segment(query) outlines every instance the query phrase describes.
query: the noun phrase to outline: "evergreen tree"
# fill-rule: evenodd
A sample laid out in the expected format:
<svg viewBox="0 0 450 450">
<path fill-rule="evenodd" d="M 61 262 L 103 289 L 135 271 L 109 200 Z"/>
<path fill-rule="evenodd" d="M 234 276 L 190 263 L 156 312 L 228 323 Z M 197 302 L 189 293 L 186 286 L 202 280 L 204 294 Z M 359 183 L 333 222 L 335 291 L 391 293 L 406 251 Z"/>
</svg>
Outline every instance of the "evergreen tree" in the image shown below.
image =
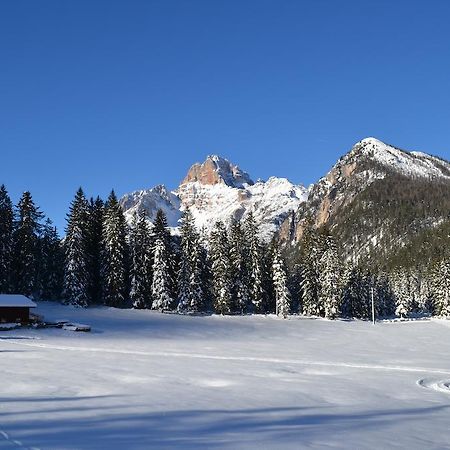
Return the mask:
<svg viewBox="0 0 450 450">
<path fill-rule="evenodd" d="M 121 207 L 113 190 L 109 196 L 105 206 L 103 232 L 103 263 L 102 268 L 103 290 L 103 300 L 106 305 L 117 307 L 125 307 L 128 295 L 128 259 L 129 255 L 126 237 L 127 233 L 126 221 Z"/>
<path fill-rule="evenodd" d="M 407 317 L 410 312 L 410 295 L 408 281 L 408 276 L 404 268 L 399 268 L 394 272 L 392 282 L 393 280 L 393 290 L 395 298 L 396 307 L 395 310 L 395 314 L 401 318 Z"/>
<path fill-rule="evenodd" d="M 13 239 L 14 243 L 13 266 L 13 275 L 14 292 L 22 294 L 31 297 L 36 296 L 37 282 L 38 248 L 39 236 L 41 228 L 41 220 L 43 216 L 39 209 L 34 203 L 31 194 L 27 191 L 22 196 L 17 207 L 17 218 L 14 231 Z"/>
<path fill-rule="evenodd" d="M 342 315 L 345 317 L 365 319 L 371 319 L 371 304 L 372 288 L 374 289 L 375 307 L 377 316 L 386 315 L 389 310 L 392 299 L 387 283 L 387 278 L 381 279 L 358 266 L 348 266 L 347 272 L 344 276 L 344 281 L 342 285 Z"/>
<path fill-rule="evenodd" d="M 273 255 L 272 268 L 272 277 L 275 295 L 276 307 L 276 314 L 281 317 L 285 318 L 289 315 L 290 311 L 290 295 L 289 291 L 287 287 L 287 276 L 283 260 L 278 246 L 275 247 Z"/>
<path fill-rule="evenodd" d="M 151 234 L 145 211 L 141 209 L 133 218 L 130 234 L 131 266 L 131 286 L 130 297 L 134 308 L 140 309 L 151 308 L 152 304 L 151 299 L 152 273 L 152 266 L 153 262 L 152 253 L 152 243 Z"/>
<path fill-rule="evenodd" d="M 432 283 L 433 287 L 433 295 L 435 306 L 435 313 L 440 316 L 450 318 L 450 260 L 441 260 L 436 266 L 433 275 Z"/>
<path fill-rule="evenodd" d="M 102 265 L 103 243 L 102 241 L 103 237 L 104 203 L 102 199 L 98 197 L 94 200 L 91 198 L 89 207 L 88 222 L 87 250 L 89 259 L 89 267 L 90 279 L 89 296 L 92 303 L 100 303 L 102 296 L 102 278 L 101 269 Z"/>
<path fill-rule="evenodd" d="M 90 293 L 91 281 L 91 261 L 89 255 L 89 228 L 88 224 L 89 208 L 89 204 L 85 197 L 83 190 L 79 188 L 71 204 L 67 218 L 66 236 L 64 242 L 64 252 L 65 256 L 64 273 L 64 296 L 67 303 L 77 306 L 83 307 L 87 307 L 91 301 Z"/>
<path fill-rule="evenodd" d="M 164 242 L 162 238 L 158 237 L 155 243 L 154 253 L 153 268 L 152 295 L 153 301 L 152 308 L 162 312 L 171 310 L 173 308 L 174 300 L 172 296 L 170 284 L 169 266 L 168 253 Z"/>
<path fill-rule="evenodd" d="M 233 221 L 230 227 L 229 233 L 230 253 L 233 284 L 233 299 L 234 309 L 241 313 L 246 312 L 249 308 L 251 300 L 248 280 L 249 276 L 248 258 L 249 252 L 245 239 L 244 232 L 240 221 Z"/>
<path fill-rule="evenodd" d="M 171 298 L 177 298 L 177 261 L 175 244 L 168 228 L 167 219 L 163 211 L 159 209 L 156 214 L 155 219 L 153 223 L 152 238 L 155 245 L 158 239 L 162 241 L 164 248 L 164 256 L 167 266 L 168 274 L 167 283 Z"/>
<path fill-rule="evenodd" d="M 324 239 L 325 246 L 325 250 L 322 255 L 320 261 L 319 284 L 320 284 L 319 295 L 319 304 L 323 305 L 324 316 L 329 319 L 334 319 L 339 316 L 342 296 L 341 287 L 341 276 L 340 271 L 341 264 L 338 257 L 335 243 L 331 235 L 327 235 Z"/>
<path fill-rule="evenodd" d="M 359 316 L 361 319 L 360 306 L 360 302 L 364 301 L 363 296 L 363 276 L 359 267 L 349 266 L 347 272 L 344 276 L 345 283 L 344 285 L 343 294 L 342 313 L 344 317 L 354 318 Z"/>
<path fill-rule="evenodd" d="M 388 317 L 393 315 L 395 311 L 395 302 L 390 286 L 389 279 L 386 273 L 380 272 L 376 278 L 375 286 L 376 298 L 376 302 L 375 306 L 377 315 L 383 317 Z"/>
<path fill-rule="evenodd" d="M 11 267 L 12 259 L 13 237 L 13 208 L 11 200 L 4 185 L 0 185 L 0 190 L 0 293 L 6 293 L 10 292 L 11 286 Z"/>
<path fill-rule="evenodd" d="M 228 239 L 227 231 L 223 223 L 219 221 L 217 221 L 211 233 L 210 240 L 210 252 L 212 276 L 212 286 L 214 298 L 214 308 L 216 312 L 223 315 L 231 312 L 232 308 L 232 299 L 233 273 L 231 265 L 230 250 Z"/>
<path fill-rule="evenodd" d="M 197 233 L 192 215 L 188 208 L 183 215 L 181 229 L 181 247 L 180 268 L 178 274 L 178 279 L 179 301 L 178 308 L 179 312 L 196 312 L 202 310 L 205 306 L 205 287 L 203 282 L 205 268 L 202 248 L 199 234 Z"/>
<path fill-rule="evenodd" d="M 312 227 L 306 227 L 301 244 L 301 251 L 300 262 L 301 268 L 300 272 L 301 276 L 301 296 L 302 310 L 303 314 L 317 316 L 322 315 L 322 309 L 319 300 L 319 265 L 321 254 L 321 243 L 319 237 L 316 232 Z"/>
<path fill-rule="evenodd" d="M 64 265 L 64 258 L 61 243 L 56 229 L 53 225 L 51 220 L 47 219 L 42 228 L 42 234 L 39 243 L 39 273 L 40 297 L 46 300 L 57 300 L 61 299 L 63 289 Z"/>
<path fill-rule="evenodd" d="M 258 230 L 252 211 L 247 216 L 244 223 L 245 242 L 248 247 L 248 287 L 255 312 L 262 313 L 265 311 L 265 306 L 264 302 L 265 298 L 264 283 L 264 262 L 262 246 L 258 236 Z"/>
</svg>

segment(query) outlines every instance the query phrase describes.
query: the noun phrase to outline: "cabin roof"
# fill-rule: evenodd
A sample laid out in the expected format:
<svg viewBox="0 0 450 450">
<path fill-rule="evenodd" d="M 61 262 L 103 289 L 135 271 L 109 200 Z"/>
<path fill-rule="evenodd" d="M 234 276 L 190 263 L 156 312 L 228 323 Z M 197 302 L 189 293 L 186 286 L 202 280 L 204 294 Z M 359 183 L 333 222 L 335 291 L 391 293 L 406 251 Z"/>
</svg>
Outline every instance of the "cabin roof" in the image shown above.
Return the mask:
<svg viewBox="0 0 450 450">
<path fill-rule="evenodd" d="M 37 306 L 32 300 L 23 295 L 15 294 L 0 294 L 0 308 L 5 307 L 26 307 L 33 308 Z"/>
</svg>

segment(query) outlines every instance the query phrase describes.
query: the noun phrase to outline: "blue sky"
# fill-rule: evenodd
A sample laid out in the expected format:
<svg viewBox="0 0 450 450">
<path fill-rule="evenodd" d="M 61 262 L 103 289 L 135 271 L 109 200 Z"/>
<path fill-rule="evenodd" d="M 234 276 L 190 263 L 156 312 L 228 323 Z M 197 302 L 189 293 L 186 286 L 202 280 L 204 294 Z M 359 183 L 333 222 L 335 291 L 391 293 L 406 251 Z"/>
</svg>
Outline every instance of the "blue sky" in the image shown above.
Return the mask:
<svg viewBox="0 0 450 450">
<path fill-rule="evenodd" d="M 37 202 L 62 230 L 67 209 L 77 187 L 82 185 L 88 195 L 105 195 L 114 187 L 118 194 L 163 183 L 174 189 L 191 164 L 214 152 L 240 165 L 254 177 L 287 176 L 291 181 L 309 184 L 325 173 L 356 141 L 371 135 L 402 148 L 422 150 L 450 159 L 450 26 L 450 2 L 443 0 L 424 1 L 346 0 L 202 0 L 121 0 L 39 0 L 0 1 L 0 183 L 5 183 L 14 200 L 28 188 Z"/>
</svg>

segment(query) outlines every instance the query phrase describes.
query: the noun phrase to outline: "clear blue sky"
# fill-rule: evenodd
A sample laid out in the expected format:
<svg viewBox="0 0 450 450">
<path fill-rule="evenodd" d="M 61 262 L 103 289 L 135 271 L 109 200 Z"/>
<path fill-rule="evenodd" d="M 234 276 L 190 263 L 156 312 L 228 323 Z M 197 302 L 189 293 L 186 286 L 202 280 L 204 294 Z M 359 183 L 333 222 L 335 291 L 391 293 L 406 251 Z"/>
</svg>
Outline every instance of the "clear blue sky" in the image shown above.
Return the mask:
<svg viewBox="0 0 450 450">
<path fill-rule="evenodd" d="M 42 209 L 63 229 L 66 211 L 77 187 L 82 185 L 88 195 L 106 195 L 113 186 L 119 194 L 163 183 L 174 189 L 193 162 L 203 160 L 207 154 L 218 153 L 238 164 L 254 177 L 284 176 L 307 185 L 321 176 L 359 139 L 372 135 L 402 148 L 424 150 L 450 160 L 450 0 L 374 0 L 204 0 L 121 0 L 7 0 L 0 2 L 0 174 L 15 202 L 22 191 L 29 189 Z"/>
</svg>

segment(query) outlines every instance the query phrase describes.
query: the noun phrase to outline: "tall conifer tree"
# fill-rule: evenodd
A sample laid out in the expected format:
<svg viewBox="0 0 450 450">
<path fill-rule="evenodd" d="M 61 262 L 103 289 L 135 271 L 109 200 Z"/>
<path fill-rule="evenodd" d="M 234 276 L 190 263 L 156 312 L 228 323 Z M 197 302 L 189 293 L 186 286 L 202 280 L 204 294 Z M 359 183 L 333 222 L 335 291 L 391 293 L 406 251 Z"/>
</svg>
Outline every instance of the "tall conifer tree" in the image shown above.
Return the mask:
<svg viewBox="0 0 450 450">
<path fill-rule="evenodd" d="M 276 243 L 273 250 L 272 267 L 272 276 L 276 305 L 276 313 L 279 317 L 286 318 L 290 312 L 290 302 L 291 300 L 290 293 L 287 286 L 287 276 L 284 262 L 282 258 L 279 247 Z"/>
<path fill-rule="evenodd" d="M 67 303 L 77 306 L 86 307 L 91 303 L 90 290 L 92 284 L 91 279 L 91 261 L 89 253 L 89 205 L 81 186 L 76 193 L 75 197 L 70 206 L 67 218 L 66 236 L 64 242 L 64 252 L 65 256 L 64 273 L 64 296 Z"/>
<path fill-rule="evenodd" d="M 206 297 L 205 293 L 204 278 L 205 267 L 202 249 L 199 235 L 196 230 L 194 221 L 191 213 L 188 208 L 183 215 L 181 229 L 181 245 L 180 266 L 178 274 L 178 283 L 179 299 L 178 310 L 181 312 L 197 312 L 202 310 L 205 306 Z"/>
<path fill-rule="evenodd" d="M 127 232 L 126 222 L 123 211 L 118 201 L 114 191 L 112 191 L 109 196 L 105 206 L 103 232 L 103 261 L 102 268 L 103 290 L 103 299 L 105 304 L 109 306 L 120 307 L 126 306 L 129 292 L 128 285 L 128 270 L 129 252 L 126 238 Z"/>
<path fill-rule="evenodd" d="M 17 207 L 17 218 L 14 233 L 14 250 L 13 269 L 14 291 L 21 294 L 32 297 L 38 295 L 37 288 L 38 250 L 39 236 L 41 228 L 41 220 L 43 215 L 35 204 L 29 191 L 23 193 Z"/>
<path fill-rule="evenodd" d="M 47 219 L 43 226 L 39 246 L 39 275 L 40 297 L 46 300 L 60 300 L 62 296 L 63 286 L 63 279 L 64 271 L 63 267 L 64 259 L 61 243 L 56 229 L 50 219 Z"/>
<path fill-rule="evenodd" d="M 152 239 L 155 246 L 158 239 L 162 241 L 164 249 L 164 256 L 167 266 L 168 273 L 167 274 L 168 278 L 167 280 L 171 298 L 176 298 L 178 293 L 177 290 L 177 257 L 175 244 L 169 230 L 166 216 L 160 208 L 156 214 L 152 230 Z"/>
<path fill-rule="evenodd" d="M 232 308 L 232 297 L 233 275 L 230 254 L 230 249 L 226 227 L 222 222 L 217 221 L 211 233 L 210 240 L 210 251 L 212 278 L 212 286 L 214 298 L 214 308 L 216 313 L 223 314 L 227 314 L 231 312 Z"/>
<path fill-rule="evenodd" d="M 10 198 L 4 185 L 0 185 L 0 190 L 0 293 L 6 293 L 10 292 L 11 286 L 11 268 L 12 258 L 13 236 L 13 220 L 14 216 L 12 203 Z"/>
<path fill-rule="evenodd" d="M 98 196 L 94 201 L 91 197 L 89 208 L 88 221 L 88 242 L 87 249 L 89 257 L 90 275 L 90 279 L 89 296 L 92 303 L 100 303 L 102 296 L 102 277 L 101 273 L 103 249 L 103 231 L 104 209 L 104 201 Z"/>
<path fill-rule="evenodd" d="M 258 234 L 258 230 L 252 211 L 247 216 L 244 223 L 245 237 L 246 244 L 248 247 L 248 269 L 249 267 L 248 285 L 254 310 L 258 313 L 261 313 L 265 311 L 265 306 L 264 302 L 265 298 L 264 281 L 264 258 L 262 246 Z"/>
<path fill-rule="evenodd" d="M 130 297 L 134 308 L 140 309 L 151 308 L 152 304 L 151 297 L 152 275 L 152 266 L 153 262 L 152 253 L 152 243 L 151 234 L 145 211 L 141 210 L 134 215 L 130 233 L 131 269 L 131 286 Z"/>
<path fill-rule="evenodd" d="M 169 272 L 169 255 L 166 250 L 165 244 L 162 238 L 158 237 L 156 240 L 154 248 L 153 267 L 152 294 L 152 308 L 162 312 L 169 311 L 173 308 L 175 302 L 171 291 L 171 282 Z"/>
<path fill-rule="evenodd" d="M 233 283 L 233 287 L 234 307 L 238 312 L 243 313 L 248 310 L 251 303 L 249 285 L 249 257 L 248 259 L 249 251 L 246 241 L 243 228 L 240 221 L 237 220 L 232 222 L 229 232 L 230 252 L 231 264 Z"/>
<path fill-rule="evenodd" d="M 324 238 L 325 249 L 321 257 L 320 262 L 319 282 L 320 286 L 319 293 L 319 302 L 326 318 L 330 319 L 334 319 L 339 316 L 342 296 L 341 285 L 341 264 L 339 260 L 335 243 L 331 235 L 327 234 Z"/>
</svg>

